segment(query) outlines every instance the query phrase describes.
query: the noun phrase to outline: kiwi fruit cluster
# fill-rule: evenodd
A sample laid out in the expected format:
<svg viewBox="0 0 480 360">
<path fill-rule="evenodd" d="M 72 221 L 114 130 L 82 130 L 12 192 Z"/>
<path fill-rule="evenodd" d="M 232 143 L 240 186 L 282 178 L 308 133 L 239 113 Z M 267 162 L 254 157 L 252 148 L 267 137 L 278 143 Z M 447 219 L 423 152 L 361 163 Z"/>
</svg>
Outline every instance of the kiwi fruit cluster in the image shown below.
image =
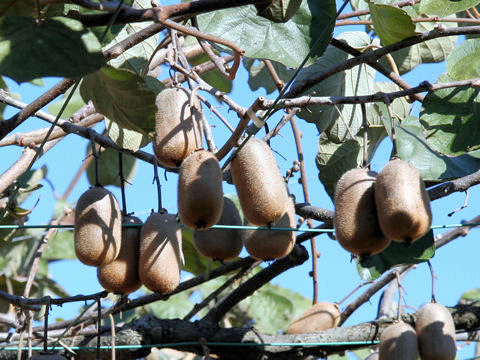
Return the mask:
<svg viewBox="0 0 480 360">
<path fill-rule="evenodd" d="M 318 302 L 305 311 L 301 316 L 290 324 L 287 330 L 288 334 L 310 333 L 314 332 L 323 331 L 338 326 L 340 319 L 340 311 L 338 305 L 330 302 Z"/>
<path fill-rule="evenodd" d="M 417 169 L 412 165 L 400 159 L 393 159 L 378 173 L 365 169 L 352 169 L 343 174 L 337 184 L 334 199 L 335 207 L 334 226 L 337 239 L 342 247 L 356 255 L 372 255 L 380 252 L 388 246 L 391 240 L 410 244 L 423 236 L 429 231 L 432 220 L 429 197 L 424 184 Z"/>
<path fill-rule="evenodd" d="M 75 250 L 78 258 L 84 264 L 97 267 L 97 277 L 100 283 L 106 290 L 118 294 L 128 294 L 137 290 L 143 284 L 152 291 L 167 293 L 172 291 L 179 285 L 182 254 L 181 249 L 181 234 L 179 225 L 175 216 L 164 212 L 152 213 L 143 226 L 122 227 L 121 219 L 122 215 L 117 201 L 111 192 L 101 187 L 95 187 L 86 191 L 78 200 L 75 215 L 75 227 L 74 234 Z M 123 224 L 132 225 L 142 224 L 141 220 L 133 216 L 123 216 Z"/>
<path fill-rule="evenodd" d="M 453 319 L 447 308 L 440 304 L 436 303 L 430 303 L 421 307 L 417 314 L 415 329 L 406 323 L 400 322 L 390 326 L 383 332 L 380 339 L 379 356 L 379 360 L 417 360 L 419 357 L 423 360 L 454 360 L 456 356 L 455 329 Z"/>
</svg>

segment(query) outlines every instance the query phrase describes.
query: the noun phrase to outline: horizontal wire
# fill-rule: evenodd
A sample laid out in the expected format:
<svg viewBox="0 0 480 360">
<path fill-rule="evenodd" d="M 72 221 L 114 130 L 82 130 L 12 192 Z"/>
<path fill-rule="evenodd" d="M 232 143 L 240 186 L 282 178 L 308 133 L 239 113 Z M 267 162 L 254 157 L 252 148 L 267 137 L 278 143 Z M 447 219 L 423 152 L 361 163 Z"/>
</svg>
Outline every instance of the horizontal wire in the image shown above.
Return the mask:
<svg viewBox="0 0 480 360">
<path fill-rule="evenodd" d="M 321 346 L 339 346 L 362 345 L 375 345 L 380 342 L 376 340 L 371 341 L 336 342 L 324 343 L 325 342 L 297 343 L 282 342 L 276 343 L 247 343 L 225 342 L 205 342 L 205 343 L 197 341 L 172 343 L 156 344 L 130 345 L 115 345 L 115 349 L 136 349 L 158 347 L 160 348 L 165 347 L 174 347 L 199 345 L 200 346 L 204 345 L 209 346 L 229 346 L 233 347 L 237 346 L 240 347 L 244 346 L 257 347 L 271 346 L 294 347 Z M 97 346 L 72 346 L 68 349 L 75 350 L 90 350 L 97 349 Z M 0 347 L 0 351 L 18 351 L 19 347 Z M 63 350 L 67 348 L 61 346 L 47 348 L 51 351 L 54 350 Z M 108 350 L 112 349 L 112 346 L 104 345 L 99 348 L 103 350 Z M 32 350 L 38 350 L 42 351 L 44 348 L 43 346 L 31 347 Z M 28 350 L 28 347 L 23 347 L 22 350 Z"/>
<path fill-rule="evenodd" d="M 305 232 L 328 233 L 334 232 L 334 229 L 302 228 L 277 227 L 259 226 L 230 225 L 214 225 L 210 228 L 217 229 L 234 229 L 257 230 L 286 231 Z M 34 224 L 28 225 L 0 225 L 0 229 L 26 229 L 45 228 L 43 229 L 57 228 L 61 229 L 64 228 L 69 229 L 74 228 L 74 224 L 64 224 L 60 225 L 48 224 Z M 480 222 L 475 223 L 461 223 L 455 224 L 433 225 L 432 224 L 431 229 L 457 228 L 462 227 L 467 227 L 480 226 Z M 122 227 L 141 227 L 143 224 L 122 224 Z M 181 226 L 185 226 L 182 223 Z"/>
</svg>

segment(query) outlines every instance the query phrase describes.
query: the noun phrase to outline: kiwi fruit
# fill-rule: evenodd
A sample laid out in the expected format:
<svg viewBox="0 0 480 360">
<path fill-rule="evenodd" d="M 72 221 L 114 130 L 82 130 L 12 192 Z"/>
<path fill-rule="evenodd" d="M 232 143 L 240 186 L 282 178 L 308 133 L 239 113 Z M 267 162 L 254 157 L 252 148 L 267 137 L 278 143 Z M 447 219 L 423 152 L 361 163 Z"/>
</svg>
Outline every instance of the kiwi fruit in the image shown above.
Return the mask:
<svg viewBox="0 0 480 360">
<path fill-rule="evenodd" d="M 295 244 L 296 237 L 294 231 L 276 230 L 268 230 L 259 229 L 255 230 L 246 230 L 245 233 L 244 245 L 248 253 L 253 257 L 260 260 L 269 260 L 281 258 L 289 254 L 292 250 Z M 295 228 L 295 210 L 293 202 L 291 198 L 287 198 L 287 210 L 281 218 L 270 225 L 273 227 L 282 227 Z"/>
<path fill-rule="evenodd" d="M 239 255 L 243 246 L 243 229 L 214 229 L 202 230 L 195 230 L 193 235 L 194 241 L 194 245 L 198 252 L 207 257 L 216 260 L 231 260 Z M 223 201 L 223 210 L 220 219 L 217 224 L 222 225 L 234 225 L 238 226 L 242 225 L 242 219 L 236 206 L 232 200 L 224 196 Z"/>
<path fill-rule="evenodd" d="M 432 220 L 432 215 L 430 205 L 430 200 L 423 181 L 418 170 L 414 166 L 407 162 L 400 159 L 396 159 L 389 162 L 381 171 L 378 175 L 375 187 L 375 198 L 378 214 L 378 218 L 380 226 L 384 234 L 393 241 L 410 243 L 422 237 L 429 231 Z"/>
<path fill-rule="evenodd" d="M 290 324 L 287 330 L 287 333 L 292 334 L 309 333 L 321 331 L 335 327 L 340 323 L 340 311 L 337 304 L 335 304 L 328 302 L 320 302 L 315 304 L 304 312 L 300 317 Z"/>
<path fill-rule="evenodd" d="M 223 203 L 222 178 L 222 173 L 217 159 L 214 154 L 208 151 L 202 149 L 194 152 L 183 161 L 180 167 L 178 182 L 178 210 L 181 222 L 192 229 L 205 229 L 210 227 L 218 222 L 222 213 Z"/>
<path fill-rule="evenodd" d="M 416 331 L 418 338 L 420 352 L 422 360 L 453 360 L 456 356 L 455 329 L 453 318 L 447 308 L 440 304 L 436 303 L 430 303 L 421 307 L 417 313 L 416 326 Z"/>
<path fill-rule="evenodd" d="M 164 212 L 153 212 L 147 219 L 141 229 L 140 235 L 139 258 L 139 276 L 142 284 L 152 291 L 164 294 L 172 292 L 178 285 L 180 281 L 180 276 L 182 256 L 182 240 L 180 227 L 175 216 Z"/>
<path fill-rule="evenodd" d="M 140 288 L 141 284 L 138 273 L 138 251 L 140 236 L 140 227 L 123 227 L 120 250 L 119 254 L 115 260 L 108 264 L 97 267 L 97 277 L 103 288 L 110 292 L 118 294 L 128 294 L 135 291 Z M 141 220 L 134 216 L 125 216 L 123 220 L 123 224 L 142 224 Z"/>
<path fill-rule="evenodd" d="M 342 247 L 353 254 L 360 255 L 369 255 L 379 253 L 389 245 L 390 241 L 382 232 L 378 223 L 376 206 L 375 205 L 374 186 L 377 173 L 366 169 L 357 168 L 350 170 L 343 174 L 337 183 L 334 198 L 335 209 L 334 220 L 334 225 L 336 238 Z"/>
<path fill-rule="evenodd" d="M 241 206 L 245 217 L 251 224 L 259 226 L 264 226 L 272 223 L 284 216 L 289 202 L 289 198 L 286 184 L 277 165 L 274 155 L 270 148 L 264 141 L 254 138 L 250 138 L 242 148 L 240 149 L 231 163 L 231 169 L 232 179 L 237 191 Z"/>
<path fill-rule="evenodd" d="M 160 164 L 167 167 L 178 167 L 187 156 L 197 148 L 196 135 L 200 133 L 198 122 L 190 106 L 190 97 L 187 91 L 181 88 L 168 88 L 161 91 L 157 96 L 156 101 L 157 111 L 155 117 L 155 133 L 153 143 L 154 152 Z"/>
<path fill-rule="evenodd" d="M 379 356 L 379 360 L 417 360 L 418 356 L 418 345 L 417 336 L 414 329 L 410 325 L 400 322 L 389 326 L 384 330 L 380 337 Z"/>
<path fill-rule="evenodd" d="M 82 194 L 77 203 L 75 210 L 74 242 L 76 255 L 82 263 L 92 266 L 98 266 L 110 263 L 117 257 L 120 251 L 121 239 L 121 226 L 122 216 L 118 202 L 111 192 L 101 187 L 93 187 Z"/>
</svg>

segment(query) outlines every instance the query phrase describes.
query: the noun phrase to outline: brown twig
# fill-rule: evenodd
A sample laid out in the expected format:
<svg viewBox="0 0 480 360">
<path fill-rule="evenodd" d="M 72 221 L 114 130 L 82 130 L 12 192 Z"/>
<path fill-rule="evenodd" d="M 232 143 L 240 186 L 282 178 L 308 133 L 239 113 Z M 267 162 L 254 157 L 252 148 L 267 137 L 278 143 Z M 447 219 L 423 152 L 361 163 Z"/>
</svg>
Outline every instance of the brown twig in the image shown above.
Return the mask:
<svg viewBox="0 0 480 360">
<path fill-rule="evenodd" d="M 417 18 L 413 18 L 411 19 L 413 23 L 431 22 L 440 23 L 447 23 L 452 22 L 457 23 L 480 24 L 480 19 L 458 18 L 450 18 L 428 17 L 421 17 Z M 373 21 L 369 20 L 344 20 L 335 22 L 335 26 L 363 25 L 373 25 Z"/>
</svg>

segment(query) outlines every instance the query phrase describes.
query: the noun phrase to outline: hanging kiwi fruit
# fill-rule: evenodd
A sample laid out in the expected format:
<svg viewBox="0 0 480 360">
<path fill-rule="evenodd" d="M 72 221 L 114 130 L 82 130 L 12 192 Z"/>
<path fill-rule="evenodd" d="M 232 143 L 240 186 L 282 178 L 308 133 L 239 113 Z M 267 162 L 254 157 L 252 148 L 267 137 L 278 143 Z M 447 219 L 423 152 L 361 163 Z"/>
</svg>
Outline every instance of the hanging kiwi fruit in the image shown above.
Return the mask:
<svg viewBox="0 0 480 360">
<path fill-rule="evenodd" d="M 410 325 L 403 322 L 399 322 L 387 327 L 383 332 L 380 338 L 379 355 L 379 360 L 418 360 L 418 345 L 417 336 L 414 329 Z"/>
<path fill-rule="evenodd" d="M 233 259 L 239 255 L 243 246 L 243 235 L 244 231 L 241 229 L 223 229 L 211 228 L 213 229 L 201 230 L 195 230 L 193 235 L 194 241 L 194 245 L 198 252 L 207 257 L 216 260 L 220 260 L 224 261 Z M 227 225 L 242 226 L 242 219 L 236 206 L 232 200 L 227 197 L 223 197 L 223 209 L 218 225 Z"/>
<path fill-rule="evenodd" d="M 430 200 L 423 181 L 418 170 L 414 166 L 407 162 L 400 159 L 394 159 L 389 162 L 381 171 L 378 175 L 375 186 L 375 199 L 378 215 L 378 220 L 383 233 L 390 239 L 399 242 L 404 242 L 409 244 L 425 235 L 430 229 L 432 219 L 432 215 L 430 205 Z"/>
<path fill-rule="evenodd" d="M 428 303 L 420 308 L 417 313 L 416 326 L 416 331 L 418 338 L 420 352 L 422 360 L 454 360 L 456 356 L 455 329 L 453 318 L 447 308 L 440 304 L 436 303 Z"/>
<path fill-rule="evenodd" d="M 233 182 L 236 188 L 237 192 L 244 215 L 248 222 L 254 225 L 263 226 L 271 224 L 286 214 L 287 206 L 290 202 L 286 184 L 281 174 L 272 151 L 268 145 L 263 141 L 255 138 L 250 138 L 242 148 L 240 149 L 231 163 L 231 171 Z"/>
<path fill-rule="evenodd" d="M 105 290 L 118 294 L 128 294 L 135 291 L 140 288 L 141 284 L 138 273 L 138 259 L 140 235 L 140 227 L 122 227 L 122 233 L 120 251 L 116 259 L 112 262 L 108 264 L 97 267 L 97 277 L 100 283 Z M 124 225 L 142 224 L 141 220 L 134 216 L 129 215 L 124 217 L 123 222 Z"/>
<path fill-rule="evenodd" d="M 186 89 L 180 88 L 168 88 L 161 91 L 157 96 L 156 101 L 157 111 L 155 117 L 155 133 L 153 143 L 154 152 L 160 164 L 167 167 L 178 167 L 185 158 L 197 148 L 196 135 L 200 133 L 198 122 L 195 117 L 195 113 L 190 106 L 190 96 Z"/>
<path fill-rule="evenodd" d="M 287 330 L 288 335 L 289 334 L 311 333 L 326 330 L 338 326 L 340 319 L 340 311 L 338 305 L 330 302 L 318 302 L 305 311 L 301 316 L 290 324 Z"/>
<path fill-rule="evenodd" d="M 359 168 L 352 169 L 343 174 L 336 185 L 334 200 L 335 207 L 334 222 L 335 234 L 338 241 L 341 246 L 348 251 L 356 255 L 370 255 L 378 253 L 385 249 L 389 245 L 390 241 L 382 232 L 379 225 L 377 217 L 377 210 L 375 204 L 374 188 L 377 173 L 366 169 Z"/>
<path fill-rule="evenodd" d="M 141 229 L 140 235 L 139 258 L 139 276 L 142 284 L 152 291 L 163 294 L 172 292 L 178 285 L 180 281 L 180 274 L 182 262 L 182 240 L 180 227 L 175 216 L 164 211 L 152 213 L 147 219 Z"/>
<path fill-rule="evenodd" d="M 221 168 L 217 159 L 214 154 L 208 151 L 202 149 L 194 152 L 183 161 L 180 167 L 178 182 L 178 209 L 181 222 L 192 229 L 205 229 L 209 228 L 218 222 L 222 213 L 223 203 L 222 176 Z"/>
<path fill-rule="evenodd" d="M 256 230 L 246 230 L 244 244 L 247 251 L 251 256 L 259 260 L 270 260 L 282 258 L 290 253 L 295 245 L 296 236 L 294 231 L 276 230 L 265 230 L 260 229 Z M 295 210 L 292 198 L 288 198 L 287 205 L 287 210 L 281 218 L 271 224 L 271 227 L 290 228 L 295 228 Z"/>
<path fill-rule="evenodd" d="M 122 217 L 119 205 L 114 195 L 109 191 L 101 187 L 93 187 L 82 194 L 77 203 L 75 211 L 74 242 L 76 255 L 82 263 L 92 266 L 98 266 L 108 264 L 115 260 L 120 251 L 121 243 L 121 225 Z"/>
</svg>

